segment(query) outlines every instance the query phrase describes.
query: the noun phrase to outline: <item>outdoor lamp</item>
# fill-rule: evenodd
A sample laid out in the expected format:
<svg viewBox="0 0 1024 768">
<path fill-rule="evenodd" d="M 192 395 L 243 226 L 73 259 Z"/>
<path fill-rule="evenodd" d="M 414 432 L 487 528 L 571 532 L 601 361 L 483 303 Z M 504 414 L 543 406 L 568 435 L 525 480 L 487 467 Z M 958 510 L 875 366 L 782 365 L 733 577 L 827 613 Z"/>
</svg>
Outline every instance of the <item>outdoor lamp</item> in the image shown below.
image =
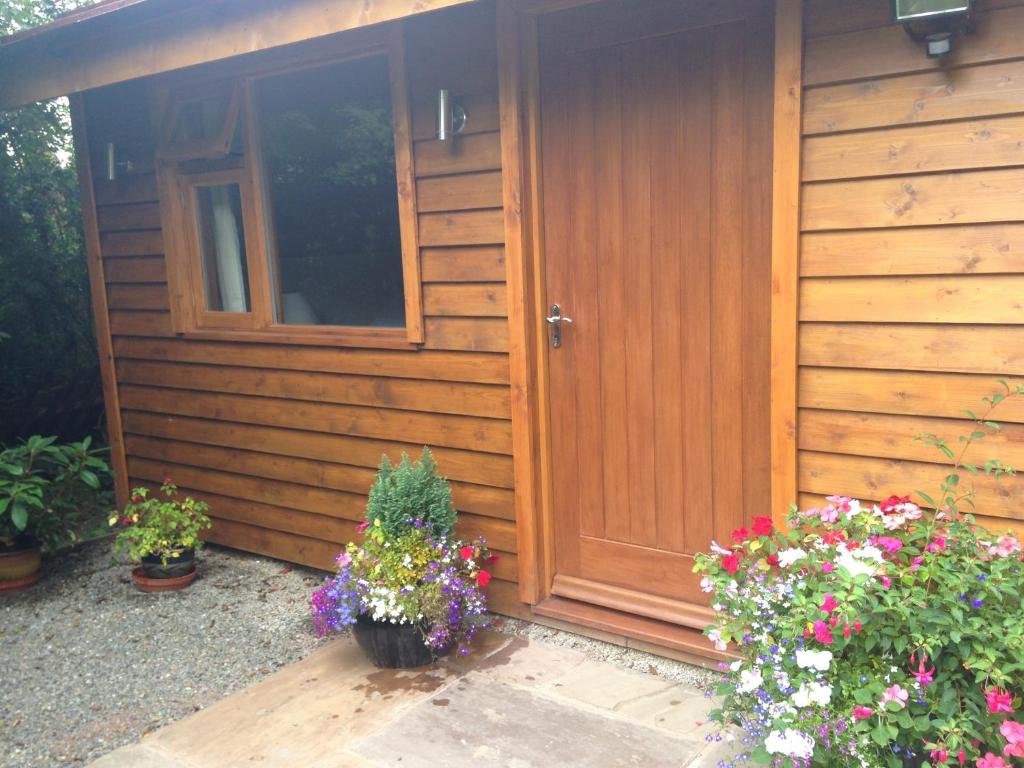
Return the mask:
<svg viewBox="0 0 1024 768">
<path fill-rule="evenodd" d="M 454 102 L 448 89 L 439 89 L 437 99 L 437 119 L 436 138 L 443 142 L 451 140 L 455 135 L 461 133 L 465 127 L 467 116 L 465 110 L 461 105 Z"/>
<path fill-rule="evenodd" d="M 925 43 L 927 47 L 927 55 L 933 59 L 950 53 L 955 35 L 972 31 L 971 18 L 974 0 L 892 0 L 894 22 L 903 25 L 906 32 L 915 42 Z"/>
<path fill-rule="evenodd" d="M 121 172 L 127 173 L 131 173 L 135 170 L 133 161 L 124 153 L 118 145 L 112 142 L 108 142 L 105 146 L 104 160 L 105 170 L 105 176 L 108 181 L 116 181 Z"/>
</svg>

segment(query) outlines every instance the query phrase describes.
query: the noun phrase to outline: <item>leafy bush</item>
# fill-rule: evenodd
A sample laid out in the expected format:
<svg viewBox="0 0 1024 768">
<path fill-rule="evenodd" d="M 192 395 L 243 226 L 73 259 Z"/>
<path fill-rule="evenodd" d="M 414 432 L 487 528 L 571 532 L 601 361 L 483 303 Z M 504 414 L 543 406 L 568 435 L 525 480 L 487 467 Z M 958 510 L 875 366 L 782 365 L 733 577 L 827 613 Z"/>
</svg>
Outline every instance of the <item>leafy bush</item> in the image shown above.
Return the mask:
<svg viewBox="0 0 1024 768">
<path fill-rule="evenodd" d="M 107 450 L 93 447 L 90 438 L 74 443 L 58 444 L 55 437 L 33 436 L 19 444 L 0 451 L 0 547 L 11 547 L 22 542 L 37 541 L 52 551 L 67 543 L 74 543 L 78 537 L 78 528 L 88 513 L 106 501 L 105 483 L 109 480 L 110 470 L 106 461 L 100 457 Z"/>
<path fill-rule="evenodd" d="M 122 526 L 115 539 L 115 551 L 125 551 L 130 559 L 136 563 L 148 556 L 159 556 L 163 566 L 188 550 L 198 550 L 204 545 L 199 535 L 213 525 L 206 513 L 209 505 L 190 497 L 178 498 L 177 487 L 166 477 L 160 489 L 160 496 L 151 496 L 148 488 L 140 487 L 133 490 L 131 500 L 121 515 L 110 516 L 109 526 Z"/>
<path fill-rule="evenodd" d="M 403 453 L 399 464 L 393 467 L 387 456 L 383 456 L 375 483 L 370 491 L 365 519 L 372 525 L 379 523 L 386 535 L 395 537 L 407 528 L 410 520 L 418 520 L 428 527 L 434 536 L 451 535 L 457 515 L 452 502 L 451 491 L 446 479 L 437 474 L 437 466 L 429 449 L 424 447 L 419 461 L 411 462 L 407 454 Z"/>
<path fill-rule="evenodd" d="M 918 492 L 938 513 L 926 513 L 904 495 L 871 506 L 834 495 L 823 508 L 791 512 L 788 531 L 775 530 L 769 518 L 755 518 L 752 529 L 737 529 L 728 546 L 712 545 L 712 553 L 697 555 L 695 568 L 720 617 L 707 633 L 720 649 L 736 642 L 741 659 L 729 666 L 718 690 L 725 702 L 711 717 L 744 729 L 743 743 L 754 762 L 785 766 L 902 766 L 909 761 L 1005 768 L 1024 755 L 1024 725 L 1008 718 L 1021 706 L 1024 681 L 1024 572 L 1021 542 L 1011 534 L 985 531 L 963 507 L 974 507 L 973 483 L 963 481 L 962 474 L 1005 475 L 1013 470 L 993 460 L 980 467 L 963 461 L 969 446 L 999 426 L 987 417 L 1006 396 L 1024 394 L 1008 388 L 988 399 L 989 413 L 971 416 L 976 427 L 961 439 L 959 453 L 935 435 L 921 436 L 954 462 L 938 500 Z"/>
</svg>

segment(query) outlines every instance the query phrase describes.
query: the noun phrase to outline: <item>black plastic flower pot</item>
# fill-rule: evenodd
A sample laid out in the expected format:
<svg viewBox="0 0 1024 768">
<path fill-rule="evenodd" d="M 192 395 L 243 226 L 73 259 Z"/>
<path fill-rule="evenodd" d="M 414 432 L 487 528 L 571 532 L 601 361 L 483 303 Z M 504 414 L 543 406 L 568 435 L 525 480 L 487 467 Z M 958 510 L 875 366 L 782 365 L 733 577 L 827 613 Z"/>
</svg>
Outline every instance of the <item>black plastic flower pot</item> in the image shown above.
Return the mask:
<svg viewBox="0 0 1024 768">
<path fill-rule="evenodd" d="M 921 768 L 927 764 L 927 760 L 926 755 L 922 754 L 911 753 L 903 755 L 903 764 L 904 768 Z"/>
<path fill-rule="evenodd" d="M 195 550 L 185 550 L 176 558 L 168 557 L 166 566 L 162 563 L 159 555 L 147 555 L 142 558 L 141 565 L 144 576 L 151 579 L 168 579 L 182 577 L 192 572 L 195 568 Z"/>
<path fill-rule="evenodd" d="M 378 667 L 392 669 L 406 669 L 424 666 L 432 662 L 435 656 L 431 648 L 425 643 L 422 631 L 413 624 L 396 624 L 386 621 L 377 621 L 365 615 L 359 615 L 353 627 L 355 638 L 372 663 Z"/>
</svg>

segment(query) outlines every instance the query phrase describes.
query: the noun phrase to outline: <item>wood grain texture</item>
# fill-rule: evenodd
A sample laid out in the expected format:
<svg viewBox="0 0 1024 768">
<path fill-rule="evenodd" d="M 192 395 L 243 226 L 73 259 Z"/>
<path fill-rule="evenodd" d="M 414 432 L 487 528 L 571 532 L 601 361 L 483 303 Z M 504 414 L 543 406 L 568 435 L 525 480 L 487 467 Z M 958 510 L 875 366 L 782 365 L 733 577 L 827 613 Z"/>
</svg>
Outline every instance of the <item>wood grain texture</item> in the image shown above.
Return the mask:
<svg viewBox="0 0 1024 768">
<path fill-rule="evenodd" d="M 808 321 L 991 324 L 1024 324 L 1024 274 L 1009 275 L 882 277 L 807 278 L 801 282 L 800 303 L 800 319 Z"/>
<path fill-rule="evenodd" d="M 800 267 L 802 276 L 941 275 L 1008 273 L 1024 273 L 1024 223 L 999 223 L 991 224 L 808 233 L 801 237 Z"/>
<path fill-rule="evenodd" d="M 800 503 L 825 493 L 846 493 L 872 499 L 934 485 L 943 473 L 937 454 L 913 438 L 917 432 L 939 432 L 953 439 L 965 429 L 963 408 L 981 408 L 980 398 L 1000 389 L 995 379 L 1024 374 L 1022 290 L 1024 286 L 1024 226 L 1018 200 L 1024 188 L 1024 124 L 1021 95 L 1024 84 L 1024 5 L 1017 0 L 981 0 L 975 33 L 957 41 L 954 53 L 939 63 L 920 55 L 920 48 L 886 20 L 886 3 L 876 0 L 851 5 L 833 0 L 809 0 L 806 48 L 800 310 Z M 1008 427 L 983 448 L 1011 463 L 1022 456 L 1024 407 L 1011 399 L 994 416 Z M 1014 514 L 1007 495 L 1017 486 L 984 488 L 982 511 L 999 517 Z"/>
<path fill-rule="evenodd" d="M 1019 60 L 991 65 L 900 76 L 870 81 L 813 88 L 805 90 L 803 128 L 806 134 L 814 134 L 909 124 L 922 124 L 943 120 L 968 119 L 1024 112 L 1024 62 Z"/>
</svg>

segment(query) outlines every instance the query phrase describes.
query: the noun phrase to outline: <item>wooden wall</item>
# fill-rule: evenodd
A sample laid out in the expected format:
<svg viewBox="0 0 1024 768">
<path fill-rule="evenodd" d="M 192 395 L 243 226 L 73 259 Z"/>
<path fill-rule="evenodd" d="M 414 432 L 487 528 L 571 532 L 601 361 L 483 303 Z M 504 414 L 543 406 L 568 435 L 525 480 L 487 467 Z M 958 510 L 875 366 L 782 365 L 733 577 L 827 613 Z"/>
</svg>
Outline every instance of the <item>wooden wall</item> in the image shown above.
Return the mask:
<svg viewBox="0 0 1024 768">
<path fill-rule="evenodd" d="M 961 410 L 998 387 L 994 379 L 1024 376 L 1024 3 L 1018 0 L 982 0 L 976 35 L 958 41 L 949 61 L 933 61 L 897 27 L 888 24 L 889 0 L 806 0 L 805 36 L 799 332 L 799 486 L 802 504 L 816 503 L 822 494 L 839 493 L 870 499 L 936 488 L 943 474 L 937 451 L 913 439 L 920 432 L 935 432 L 956 440 L 968 427 Z M 984 441 L 967 458 L 981 461 L 995 454 L 1014 466 L 1024 466 L 1024 402 L 1005 405 L 995 416 L 1007 426 L 1000 437 Z M 1019 499 L 1024 477 L 997 483 L 979 480 L 979 509 L 1000 525 L 1024 518 Z"/>
<path fill-rule="evenodd" d="M 99 169 L 103 143 L 114 140 L 133 155 L 140 171 L 112 183 L 97 178 L 94 183 L 130 483 L 152 485 L 169 475 L 187 492 L 208 501 L 216 523 L 211 540 L 327 569 L 341 544 L 353 538 L 381 454 L 417 453 L 424 443 L 433 447 L 443 473 L 452 480 L 462 535 L 484 534 L 501 556 L 490 591 L 493 607 L 507 613 L 520 612 L 515 585 L 517 568 L 513 494 L 507 323 L 494 12 L 489 3 L 410 20 L 407 29 L 407 58 L 413 118 L 426 337 L 421 352 L 184 340 L 173 335 L 171 325 L 144 82 L 90 93 L 86 104 L 94 166 Z M 442 86 L 463 100 L 470 117 L 466 132 L 452 148 L 434 140 L 434 97 Z"/>
</svg>

